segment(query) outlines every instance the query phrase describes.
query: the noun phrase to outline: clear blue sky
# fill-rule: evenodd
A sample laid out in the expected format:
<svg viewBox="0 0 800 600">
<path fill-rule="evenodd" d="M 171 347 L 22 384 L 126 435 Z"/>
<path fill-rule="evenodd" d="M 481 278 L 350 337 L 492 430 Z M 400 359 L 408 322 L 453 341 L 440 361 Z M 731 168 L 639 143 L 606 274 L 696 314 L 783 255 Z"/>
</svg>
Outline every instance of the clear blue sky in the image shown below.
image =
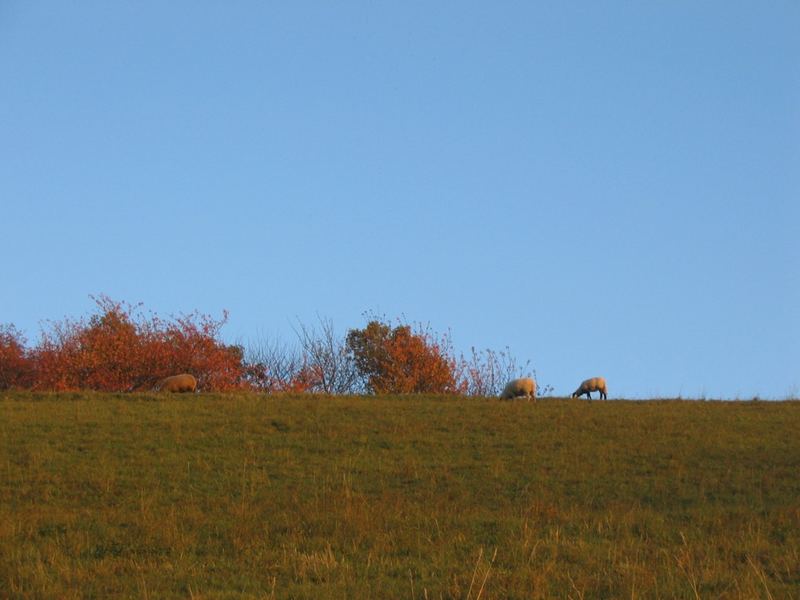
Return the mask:
<svg viewBox="0 0 800 600">
<path fill-rule="evenodd" d="M 519 359 L 531 359 L 541 381 L 568 395 L 585 376 L 606 375 L 611 396 L 782 397 L 800 394 L 800 8 L 799 2 L 247 2 L 157 1 L 81 2 L 2 0 L 0 9 L 0 322 L 15 324 L 35 341 L 41 320 L 87 315 L 94 309 L 89 293 L 139 303 L 163 315 L 194 310 L 231 317 L 223 333 L 230 342 L 267 334 L 292 339 L 291 321 L 330 317 L 339 331 L 362 325 L 365 310 L 427 322 L 437 331 L 451 330 L 457 348 L 508 346 Z"/>
</svg>

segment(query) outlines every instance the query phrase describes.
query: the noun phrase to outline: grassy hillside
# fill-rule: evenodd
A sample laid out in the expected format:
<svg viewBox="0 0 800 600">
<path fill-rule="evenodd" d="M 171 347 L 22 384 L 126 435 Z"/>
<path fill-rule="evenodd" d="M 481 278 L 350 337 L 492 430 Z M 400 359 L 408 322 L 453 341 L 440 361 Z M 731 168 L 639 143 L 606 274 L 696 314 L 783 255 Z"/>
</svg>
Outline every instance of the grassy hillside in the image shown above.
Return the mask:
<svg viewBox="0 0 800 600">
<path fill-rule="evenodd" d="M 204 395 L 166 397 L 104 394 L 46 395 L 0 394 L 0 597 L 21 598 L 498 598 L 786 598 L 800 595 L 800 403 L 655 401 L 649 402 L 545 400 L 536 404 L 455 398 L 325 398 Z"/>
</svg>

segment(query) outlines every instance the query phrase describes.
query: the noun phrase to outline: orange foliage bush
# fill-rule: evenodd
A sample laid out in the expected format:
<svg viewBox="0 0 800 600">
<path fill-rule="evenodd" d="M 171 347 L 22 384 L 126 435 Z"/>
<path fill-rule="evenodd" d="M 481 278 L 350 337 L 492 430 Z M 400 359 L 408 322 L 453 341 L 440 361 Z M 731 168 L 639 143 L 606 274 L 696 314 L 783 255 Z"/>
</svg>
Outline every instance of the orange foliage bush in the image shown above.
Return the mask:
<svg viewBox="0 0 800 600">
<path fill-rule="evenodd" d="M 92 389 L 100 391 L 147 391 L 163 377 L 188 372 L 197 378 L 200 391 L 254 390 L 268 392 L 344 394 L 349 393 L 446 393 L 485 396 L 497 395 L 508 380 L 522 373 L 509 352 L 474 351 L 469 359 L 454 354 L 449 336 L 435 336 L 428 327 L 412 327 L 399 321 L 394 327 L 384 319 L 372 318 L 363 329 L 351 329 L 344 339 L 335 334 L 331 321 L 320 318 L 319 328 L 298 325 L 299 348 L 277 342 L 250 349 L 246 359 L 242 347 L 221 342 L 220 332 L 228 317 L 225 312 L 220 320 L 196 312 L 165 320 L 152 313 L 143 314 L 141 307 L 100 296 L 94 299 L 98 310 L 87 318 L 48 323 L 37 346 L 27 351 L 24 338 L 12 325 L 0 326 L 0 389 L 23 387 L 54 391 Z"/>
<path fill-rule="evenodd" d="M 305 363 L 293 376 L 281 391 L 293 393 L 303 393 L 316 391 L 320 388 L 320 384 L 322 379 L 319 368 Z"/>
<path fill-rule="evenodd" d="M 21 333 L 12 325 L 0 325 L 0 390 L 12 388 L 22 388 L 31 386 L 33 374 L 33 368 L 25 347 L 25 340 Z"/>
<path fill-rule="evenodd" d="M 104 295 L 94 299 L 100 311 L 86 320 L 65 320 L 59 323 L 51 323 L 50 329 L 43 332 L 40 344 L 30 352 L 34 370 L 33 388 L 48 390 L 92 389 L 106 391 L 147 390 L 161 378 L 183 372 L 191 373 L 197 378 L 199 389 L 224 391 L 243 387 L 243 352 L 239 347 L 226 345 L 219 340 L 219 332 L 227 319 L 227 312 L 220 321 L 197 312 L 165 321 L 154 315 L 147 318 L 139 312 L 140 307 L 114 301 Z"/>
<path fill-rule="evenodd" d="M 438 340 L 427 330 L 421 329 L 414 333 L 409 325 L 402 324 L 392 328 L 389 324 L 376 320 L 371 320 L 364 329 L 349 330 L 346 343 L 355 361 L 357 369 L 366 378 L 368 389 L 375 393 L 460 393 L 462 388 L 457 381 L 457 362 L 452 356 L 448 337 Z"/>
</svg>

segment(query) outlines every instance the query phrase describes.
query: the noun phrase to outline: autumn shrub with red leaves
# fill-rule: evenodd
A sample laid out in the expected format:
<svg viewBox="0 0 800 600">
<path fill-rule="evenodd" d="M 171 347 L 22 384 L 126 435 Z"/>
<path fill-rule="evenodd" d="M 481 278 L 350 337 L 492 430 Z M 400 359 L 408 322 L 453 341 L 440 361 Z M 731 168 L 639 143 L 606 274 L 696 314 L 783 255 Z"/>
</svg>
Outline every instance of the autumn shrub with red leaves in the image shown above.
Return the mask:
<svg viewBox="0 0 800 600">
<path fill-rule="evenodd" d="M 18 330 L 12 325 L 0 325 L 0 390 L 15 388 L 25 388 L 31 385 L 33 378 L 33 367 L 26 349 L 26 340 Z"/>
<path fill-rule="evenodd" d="M 419 327 L 415 332 L 409 324 L 399 324 L 394 327 L 382 320 L 371 320 L 364 329 L 349 330 L 345 343 L 352 354 L 358 371 L 365 377 L 368 389 L 375 393 L 459 393 L 464 390 L 458 382 L 457 373 L 458 364 L 452 353 L 448 336 L 438 339 L 426 328 Z"/>
<path fill-rule="evenodd" d="M 197 312 L 164 319 L 140 307 L 101 296 L 93 298 L 98 309 L 87 318 L 48 322 L 37 345 L 28 351 L 23 337 L 12 325 L 0 326 L 0 390 L 14 387 L 56 391 L 90 389 L 101 391 L 149 391 L 161 378 L 185 372 L 196 376 L 200 391 L 254 390 L 264 392 L 343 394 L 359 393 L 392 394 L 428 393 L 496 396 L 511 377 L 525 375 L 509 352 L 473 351 L 469 359 L 454 353 L 450 335 L 436 336 L 429 327 L 412 326 L 400 321 L 394 326 L 384 318 L 371 318 L 363 329 L 351 329 L 344 338 L 337 335 L 330 320 L 318 318 L 318 326 L 297 325 L 298 346 L 292 347 L 279 342 L 249 348 L 246 358 L 242 346 L 224 344 L 219 334 L 228 317 L 225 312 L 220 320 Z"/>
<path fill-rule="evenodd" d="M 101 296 L 94 299 L 99 310 L 88 319 L 66 320 L 51 323 L 42 334 L 40 343 L 29 353 L 34 371 L 33 388 L 44 390 L 64 390 L 91 389 L 105 391 L 149 390 L 161 378 L 184 372 L 193 374 L 198 380 L 198 387 L 203 390 L 227 391 L 244 387 L 243 353 L 240 347 L 223 344 L 219 336 L 220 330 L 227 320 L 227 312 L 220 320 L 196 312 L 166 321 L 155 315 L 144 316 L 139 305 L 132 305 Z"/>
</svg>

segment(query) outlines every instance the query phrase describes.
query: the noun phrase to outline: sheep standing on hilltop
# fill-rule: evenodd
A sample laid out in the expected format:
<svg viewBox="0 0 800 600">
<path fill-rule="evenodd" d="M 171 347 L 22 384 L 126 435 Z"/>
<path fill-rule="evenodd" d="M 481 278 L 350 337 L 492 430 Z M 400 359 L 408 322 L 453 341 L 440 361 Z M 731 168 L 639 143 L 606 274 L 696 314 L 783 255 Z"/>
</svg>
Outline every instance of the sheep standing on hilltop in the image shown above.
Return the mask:
<svg viewBox="0 0 800 600">
<path fill-rule="evenodd" d="M 155 385 L 154 389 L 155 391 L 175 393 L 195 392 L 197 385 L 197 380 L 192 374 L 181 374 L 164 378 Z"/>
<path fill-rule="evenodd" d="M 576 391 L 572 394 L 572 398 L 579 397 L 585 393 L 590 401 L 591 399 L 591 392 L 600 391 L 600 399 L 607 399 L 607 388 L 605 380 L 603 377 L 593 377 L 582 382 Z"/>
<path fill-rule="evenodd" d="M 518 397 L 526 397 L 530 400 L 535 400 L 536 392 L 536 382 L 531 378 L 518 378 L 510 381 L 505 387 L 500 397 L 502 399 L 512 399 Z"/>
</svg>

